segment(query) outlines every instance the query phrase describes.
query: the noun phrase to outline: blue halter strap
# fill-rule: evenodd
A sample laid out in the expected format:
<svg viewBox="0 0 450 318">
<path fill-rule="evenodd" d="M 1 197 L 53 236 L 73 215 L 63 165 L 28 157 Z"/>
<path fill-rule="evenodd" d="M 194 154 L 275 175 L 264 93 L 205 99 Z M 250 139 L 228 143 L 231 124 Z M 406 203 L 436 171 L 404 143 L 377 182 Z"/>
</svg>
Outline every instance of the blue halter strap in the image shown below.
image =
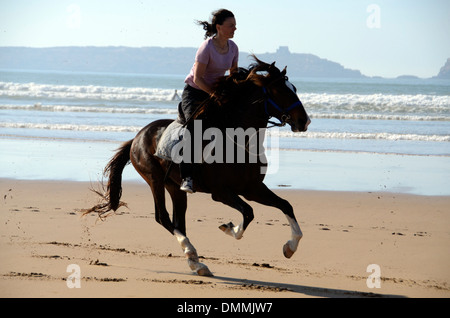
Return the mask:
<svg viewBox="0 0 450 318">
<path fill-rule="evenodd" d="M 287 108 L 286 109 L 282 109 L 277 103 L 270 98 L 265 87 L 263 87 L 263 91 L 266 97 L 264 105 L 266 114 L 270 117 L 272 117 L 271 116 L 268 111 L 268 103 L 269 103 L 277 110 L 286 115 L 286 113 L 290 111 L 296 107 L 302 105 L 300 101 L 298 101 L 294 103 Z"/>
</svg>

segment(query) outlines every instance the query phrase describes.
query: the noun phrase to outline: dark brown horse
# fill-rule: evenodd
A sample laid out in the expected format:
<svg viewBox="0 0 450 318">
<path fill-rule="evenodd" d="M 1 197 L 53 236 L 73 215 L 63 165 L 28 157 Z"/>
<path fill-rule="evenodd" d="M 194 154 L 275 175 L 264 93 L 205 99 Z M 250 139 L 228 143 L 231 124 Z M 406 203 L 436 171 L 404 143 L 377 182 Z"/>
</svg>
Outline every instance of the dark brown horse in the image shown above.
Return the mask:
<svg viewBox="0 0 450 318">
<path fill-rule="evenodd" d="M 291 238 L 283 247 L 285 257 L 290 258 L 296 250 L 302 233 L 294 215 L 293 208 L 289 203 L 272 192 L 263 182 L 265 176 L 264 169 L 267 165 L 263 151 L 256 156 L 256 161 L 249 159 L 255 147 L 251 147 L 251 135 L 247 134 L 244 139 L 235 136 L 230 136 L 229 131 L 258 132 L 258 139 L 264 138 L 264 134 L 259 134 L 260 130 L 265 131 L 271 117 L 277 118 L 281 124 L 289 124 L 293 132 L 302 132 L 307 130 L 310 120 L 297 96 L 295 87 L 286 78 L 286 67 L 282 72 L 274 64 L 267 64 L 255 58 L 256 63 L 247 70 L 243 69 L 222 79 L 218 84 L 214 95 L 202 106 L 196 117 L 202 120 L 202 132 L 206 132 L 208 128 L 216 128 L 214 142 L 218 141 L 218 132 L 222 132 L 225 140 L 232 139 L 234 155 L 228 156 L 230 149 L 217 143 L 213 153 L 216 157 L 223 149 L 222 154 L 226 152 L 227 160 L 217 160 L 195 164 L 193 179 L 195 191 L 210 193 L 213 200 L 221 202 L 240 211 L 243 216 L 243 222 L 235 227 L 231 222 L 218 228 L 237 239 L 241 238 L 245 230 L 254 217 L 252 207 L 239 197 L 278 208 L 284 213 L 290 225 L 292 233 Z M 117 209 L 126 203 L 120 202 L 122 171 L 130 160 L 134 167 L 151 188 L 154 197 L 156 221 L 177 238 L 187 258 L 191 269 L 201 275 L 212 275 L 208 268 L 199 261 L 197 252 L 186 236 L 185 217 L 187 206 L 187 194 L 179 189 L 181 181 L 178 165 L 154 156 L 161 133 L 174 120 L 157 120 L 144 127 L 134 139 L 123 144 L 105 168 L 105 176 L 109 176 L 106 192 L 102 194 L 105 202 L 90 209 L 85 213 L 95 211 L 100 215 Z M 173 216 L 171 220 L 165 204 L 165 189 L 169 192 L 173 205 Z M 245 149 L 245 160 L 235 161 L 237 151 Z"/>
</svg>

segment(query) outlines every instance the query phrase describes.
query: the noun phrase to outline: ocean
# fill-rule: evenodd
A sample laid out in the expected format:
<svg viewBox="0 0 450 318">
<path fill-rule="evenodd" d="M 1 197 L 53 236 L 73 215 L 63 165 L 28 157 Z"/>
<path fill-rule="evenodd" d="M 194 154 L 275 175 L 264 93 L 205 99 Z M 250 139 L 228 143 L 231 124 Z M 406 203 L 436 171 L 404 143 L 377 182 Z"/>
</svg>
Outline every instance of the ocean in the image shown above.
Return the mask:
<svg viewBox="0 0 450 318">
<path fill-rule="evenodd" d="M 435 195 L 450 195 L 450 81 L 433 79 L 392 79 L 372 78 L 350 79 L 289 78 L 297 88 L 299 97 L 312 120 L 307 133 L 292 133 L 289 127 L 269 129 L 267 133 L 271 140 L 278 140 L 267 144 L 270 164 L 276 168 L 266 178 L 269 187 L 337 191 L 380 191 Z M 101 180 L 102 169 L 120 143 L 132 139 L 139 130 L 150 122 L 162 118 L 176 119 L 177 107 L 184 85 L 184 75 L 162 75 L 0 70 L 0 178 L 93 181 Z M 124 180 L 141 180 L 133 168 L 127 167 Z"/>
</svg>

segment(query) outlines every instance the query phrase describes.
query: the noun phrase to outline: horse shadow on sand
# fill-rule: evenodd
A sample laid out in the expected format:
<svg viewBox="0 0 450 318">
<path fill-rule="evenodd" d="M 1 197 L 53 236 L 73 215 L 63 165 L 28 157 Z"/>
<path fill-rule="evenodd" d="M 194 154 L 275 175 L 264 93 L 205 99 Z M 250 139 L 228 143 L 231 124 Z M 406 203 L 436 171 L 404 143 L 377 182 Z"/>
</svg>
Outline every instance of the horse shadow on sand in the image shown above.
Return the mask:
<svg viewBox="0 0 450 318">
<path fill-rule="evenodd" d="M 295 293 L 311 297 L 336 298 L 407 298 L 405 295 L 383 294 L 371 292 L 367 292 L 352 290 L 319 287 L 296 284 L 292 284 L 275 282 L 271 282 L 259 280 L 246 279 L 223 276 L 214 276 L 209 278 L 213 280 L 218 284 L 222 284 L 242 290 L 252 290 L 269 291 L 286 293 L 286 297 L 289 297 L 289 293 Z M 172 273 L 175 274 L 182 274 L 180 273 Z"/>
</svg>

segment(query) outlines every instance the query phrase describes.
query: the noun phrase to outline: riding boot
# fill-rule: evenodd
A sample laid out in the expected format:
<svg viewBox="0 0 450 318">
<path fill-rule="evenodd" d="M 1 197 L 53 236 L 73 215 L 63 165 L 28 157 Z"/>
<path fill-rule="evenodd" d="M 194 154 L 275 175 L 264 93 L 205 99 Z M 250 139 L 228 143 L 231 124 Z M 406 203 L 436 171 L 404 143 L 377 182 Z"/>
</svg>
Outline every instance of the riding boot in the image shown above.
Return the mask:
<svg viewBox="0 0 450 318">
<path fill-rule="evenodd" d="M 180 190 L 190 193 L 194 193 L 193 186 L 193 181 L 192 177 L 193 173 L 193 165 L 192 163 L 180 162 L 180 173 L 182 180 L 181 187 L 180 185 Z"/>
<path fill-rule="evenodd" d="M 188 177 L 184 179 L 180 187 L 180 190 L 191 194 L 195 192 L 193 189 L 193 181 L 191 177 Z"/>
<path fill-rule="evenodd" d="M 192 193 L 194 192 L 193 187 L 193 177 L 192 179 L 193 173 L 193 157 L 192 152 L 194 148 L 191 144 L 191 158 L 185 158 L 183 159 L 188 159 L 188 161 L 181 161 L 179 165 L 180 167 L 180 175 L 182 179 L 182 183 L 181 184 L 180 189 L 188 193 Z M 191 135 L 192 137 L 193 127 L 192 122 L 191 122 L 187 124 L 186 129 Z"/>
</svg>

